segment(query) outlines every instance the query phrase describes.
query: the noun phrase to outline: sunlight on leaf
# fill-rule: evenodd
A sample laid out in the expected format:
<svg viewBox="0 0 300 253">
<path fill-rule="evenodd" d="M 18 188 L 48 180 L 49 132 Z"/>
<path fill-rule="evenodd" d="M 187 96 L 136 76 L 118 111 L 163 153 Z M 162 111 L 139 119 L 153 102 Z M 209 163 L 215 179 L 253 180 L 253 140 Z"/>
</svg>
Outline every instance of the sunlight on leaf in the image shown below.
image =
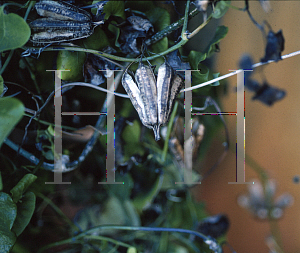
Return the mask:
<svg viewBox="0 0 300 253">
<path fill-rule="evenodd" d="M 61 79 L 65 81 L 77 81 L 82 78 L 83 74 L 82 75 L 82 70 L 84 62 L 85 62 L 86 56 L 84 52 L 75 52 L 65 51 L 61 51 L 58 53 L 57 62 L 57 69 L 60 70 L 71 70 L 69 71 L 62 71 L 61 74 Z"/>
</svg>

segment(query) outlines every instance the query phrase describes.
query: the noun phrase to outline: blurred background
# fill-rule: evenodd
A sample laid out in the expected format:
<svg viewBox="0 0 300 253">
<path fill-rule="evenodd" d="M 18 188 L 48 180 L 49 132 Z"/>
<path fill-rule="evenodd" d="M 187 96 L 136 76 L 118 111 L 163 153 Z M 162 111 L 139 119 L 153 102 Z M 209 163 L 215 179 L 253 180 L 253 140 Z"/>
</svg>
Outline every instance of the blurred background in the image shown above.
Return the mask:
<svg viewBox="0 0 300 253">
<path fill-rule="evenodd" d="M 246 124 L 245 131 L 246 140 L 245 152 L 269 173 L 270 178 L 276 179 L 277 184 L 276 197 L 288 191 L 294 198 L 294 204 L 286 209 L 282 218 L 278 221 L 284 252 L 295 253 L 300 251 L 300 200 L 299 196 L 300 184 L 293 183 L 294 176 L 300 174 L 299 166 L 300 148 L 300 134 L 299 130 L 300 116 L 299 110 L 300 104 L 300 70 L 300 55 L 275 63 L 271 63 L 264 67 L 256 68 L 252 77 L 261 83 L 266 79 L 268 83 L 286 91 L 286 97 L 282 100 L 269 107 L 256 100 L 252 101 L 253 93 L 246 90 L 245 95 L 246 114 L 245 119 Z M 240 207 L 236 202 L 239 195 L 246 193 L 248 185 L 231 185 L 227 183 L 235 181 L 235 171 L 236 165 L 234 148 L 236 141 L 236 116 L 225 116 L 230 135 L 231 150 L 216 171 L 199 186 L 195 187 L 193 190 L 198 200 L 205 200 L 208 211 L 212 214 L 224 213 L 228 215 L 231 225 L 228 235 L 229 242 L 238 253 L 271 252 L 266 245 L 265 239 L 270 235 L 270 224 L 253 217 L 247 210 Z M 264 55 L 265 43 L 261 31 L 252 23 L 246 12 L 230 9 L 220 22 L 230 29 L 225 39 L 220 42 L 220 50 L 215 59 L 215 71 L 223 75 L 229 73 L 229 70 L 238 69 L 238 63 L 241 56 L 245 53 L 249 53 L 257 64 Z M 285 48 L 282 55 L 300 50 L 300 1 L 270 1 L 271 11 L 266 14 L 258 1 L 249 1 L 250 11 L 257 22 L 261 24 L 265 20 L 269 23 L 276 34 L 281 28 L 285 39 Z M 236 86 L 236 76 L 228 78 L 228 93 L 221 102 L 225 112 L 236 111 L 236 94 L 234 90 Z M 220 140 L 217 138 L 211 148 L 204 167 L 210 168 L 221 153 Z M 245 173 L 247 182 L 251 181 L 258 176 L 248 164 L 246 159 Z M 232 5 L 244 8 L 244 1 L 231 1 Z M 226 252 L 231 252 L 227 247 Z"/>
</svg>

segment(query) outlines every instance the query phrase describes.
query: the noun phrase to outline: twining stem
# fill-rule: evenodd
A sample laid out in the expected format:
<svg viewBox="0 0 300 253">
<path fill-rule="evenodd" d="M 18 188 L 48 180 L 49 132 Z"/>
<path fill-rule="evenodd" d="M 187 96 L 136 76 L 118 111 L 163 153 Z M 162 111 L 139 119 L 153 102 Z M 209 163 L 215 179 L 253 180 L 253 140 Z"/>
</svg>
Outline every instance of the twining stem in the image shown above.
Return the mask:
<svg viewBox="0 0 300 253">
<path fill-rule="evenodd" d="M 80 239 L 91 239 L 109 241 L 122 246 L 127 247 L 132 247 L 131 245 L 103 236 L 95 235 L 93 234 L 98 234 L 107 230 L 114 230 L 137 231 L 160 232 L 170 232 L 190 234 L 201 238 L 205 243 L 209 245 L 213 245 L 215 252 L 219 253 L 223 252 L 221 246 L 216 243 L 212 238 L 205 235 L 199 232 L 191 230 L 178 228 L 173 228 L 151 227 L 143 227 L 121 226 L 111 226 L 106 225 L 102 226 L 98 226 L 91 229 L 85 231 L 71 238 L 61 241 L 50 244 L 42 248 L 37 252 L 41 252 L 52 247 L 53 247 L 69 243 L 80 243 Z"/>
<path fill-rule="evenodd" d="M 35 2 L 34 1 L 30 1 L 30 2 L 25 14 L 24 19 L 26 21 L 30 12 L 30 11 L 33 7 L 35 4 Z"/>
<path fill-rule="evenodd" d="M 124 62 L 133 62 L 137 60 L 136 58 L 129 58 L 121 57 L 109 54 L 99 51 L 77 47 L 73 47 L 65 46 L 67 47 L 61 46 L 52 46 L 52 47 L 45 48 L 44 51 L 76 51 L 89 53 L 103 57 L 101 56 L 114 60 Z M 141 59 L 138 60 L 140 61 L 148 61 L 153 60 L 169 53 L 174 51 L 174 50 L 178 49 L 185 44 L 189 40 L 181 40 L 179 43 L 170 48 L 163 52 L 153 56 L 149 57 L 145 57 Z"/>
</svg>

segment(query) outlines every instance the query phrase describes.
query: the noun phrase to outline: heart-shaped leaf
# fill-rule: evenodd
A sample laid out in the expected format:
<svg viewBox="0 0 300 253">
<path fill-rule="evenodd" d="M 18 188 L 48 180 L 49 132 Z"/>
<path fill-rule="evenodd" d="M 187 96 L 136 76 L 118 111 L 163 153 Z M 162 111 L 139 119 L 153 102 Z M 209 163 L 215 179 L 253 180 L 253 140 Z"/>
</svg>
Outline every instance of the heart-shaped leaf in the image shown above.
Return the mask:
<svg viewBox="0 0 300 253">
<path fill-rule="evenodd" d="M 23 46 L 29 39 L 31 33 L 29 25 L 25 22 L 23 18 L 22 18 L 16 14 L 12 13 L 6 14 L 4 12 L 4 8 L 3 5 L 0 9 L 0 52 L 7 50 L 15 49 Z"/>
<path fill-rule="evenodd" d="M 18 236 L 21 234 L 29 223 L 31 219 L 35 209 L 35 203 L 36 199 L 35 194 L 31 192 L 27 192 L 22 198 L 22 202 L 17 203 L 17 216 L 13 226 L 12 231 Z"/>
<path fill-rule="evenodd" d="M 24 112 L 24 106 L 18 99 L 10 97 L 0 98 L 0 147 L 4 140 L 9 134 L 13 129 L 14 127 L 22 117 Z"/>
<path fill-rule="evenodd" d="M 16 235 L 11 230 L 12 228 L 17 215 L 17 208 L 15 204 L 9 195 L 3 192 L 0 192 L 0 252 L 2 253 L 6 253 L 10 251 L 10 250 L 13 246 L 16 240 Z"/>
</svg>

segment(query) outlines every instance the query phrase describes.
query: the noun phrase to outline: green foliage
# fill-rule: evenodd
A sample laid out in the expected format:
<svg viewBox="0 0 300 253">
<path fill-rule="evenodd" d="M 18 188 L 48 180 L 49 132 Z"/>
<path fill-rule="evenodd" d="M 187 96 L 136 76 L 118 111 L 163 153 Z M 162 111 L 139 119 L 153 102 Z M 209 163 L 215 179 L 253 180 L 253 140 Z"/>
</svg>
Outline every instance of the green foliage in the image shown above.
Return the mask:
<svg viewBox="0 0 300 253">
<path fill-rule="evenodd" d="M 23 105 L 18 99 L 9 97 L 4 97 L 6 98 L 0 98 L 0 123 L 1 121 L 0 128 L 0 146 L 1 146 L 5 139 L 10 133 L 22 117 L 24 112 L 24 107 Z"/>
<path fill-rule="evenodd" d="M 29 223 L 34 212 L 36 199 L 35 194 L 31 192 L 26 192 L 22 198 L 20 203 L 19 201 L 17 204 L 17 216 L 13 226 L 12 231 L 18 236 L 22 233 Z"/>
<path fill-rule="evenodd" d="M 103 11 L 105 14 L 105 15 L 104 19 L 106 20 L 111 16 L 113 15 L 114 16 L 120 17 L 124 19 L 125 19 L 124 4 L 124 2 L 122 1 L 110 1 L 104 6 Z"/>
<path fill-rule="evenodd" d="M 160 175 L 156 180 L 153 185 L 151 189 L 146 192 L 142 192 L 140 193 L 134 198 L 133 203 L 137 211 L 141 212 L 145 209 L 149 207 L 159 192 L 161 188 L 163 180 L 163 175 Z"/>
<path fill-rule="evenodd" d="M 214 11 L 212 15 L 214 17 L 212 18 L 218 19 L 224 16 L 227 11 L 229 7 L 228 5 L 229 5 L 231 1 L 222 1 L 224 0 L 217 2 L 216 6 L 214 7 Z"/>
<path fill-rule="evenodd" d="M 56 185 L 45 186 L 45 182 L 52 181 L 53 174 L 41 169 L 42 163 L 53 158 L 52 153 L 53 141 L 53 108 L 48 104 L 39 115 L 41 122 L 32 121 L 28 129 L 35 134 L 35 144 L 22 145 L 25 151 L 29 145 L 40 160 L 39 165 L 18 164 L 0 154 L 1 163 L 4 172 L 0 174 L 3 178 L 3 185 L 0 177 L 0 189 L 11 193 L 0 192 L 0 252 L 8 252 L 13 246 L 17 238 L 28 225 L 34 212 L 43 220 L 43 211 L 48 203 L 61 220 L 58 224 L 67 223 L 71 229 L 60 226 L 59 230 L 55 228 L 56 220 L 50 220 L 54 223 L 53 230 L 48 231 L 49 225 L 46 221 L 42 228 L 31 224 L 30 229 L 24 230 L 33 241 L 40 236 L 48 236 L 50 231 L 54 231 L 50 240 L 57 241 L 61 238 L 69 238 L 70 242 L 64 242 L 69 248 L 61 252 L 127 252 L 119 246 L 124 242 L 128 243 L 127 253 L 143 252 L 152 249 L 163 252 L 208 252 L 203 245 L 191 240 L 186 236 L 171 232 L 158 233 L 135 231 L 124 234 L 114 229 L 92 235 L 86 232 L 92 227 L 106 225 L 167 227 L 195 229 L 197 222 L 207 215 L 204 210 L 204 206 L 194 201 L 189 194 L 188 186 L 174 183 L 183 181 L 184 171 L 176 162 L 174 155 L 163 148 L 168 139 L 155 142 L 151 131 L 143 129 L 139 119 L 131 120 L 134 115 L 131 102 L 127 99 L 116 98 L 116 119 L 127 116 L 132 123 L 125 124 L 118 136 L 122 150 L 115 173 L 115 182 L 125 182 L 121 184 L 98 185 L 99 181 L 105 181 L 105 160 L 107 140 L 105 135 L 99 137 L 99 141 L 93 146 L 93 153 L 73 172 L 67 173 L 68 181 L 72 181 L 72 185 L 62 193 Z M 21 77 L 14 81 L 18 83 L 33 94 L 43 98 L 37 103 L 42 104 L 53 89 L 53 72 L 45 71 L 52 69 L 56 61 L 56 69 L 67 69 L 71 71 L 61 72 L 61 79 L 65 82 L 80 81 L 87 77 L 83 72 L 87 52 L 96 53 L 88 50 L 102 50 L 109 46 L 118 52 L 107 57 L 120 61 L 130 57 L 122 47 L 125 43 L 139 47 L 144 38 L 148 39 L 152 36 L 147 32 L 133 28 L 126 19 L 126 15 L 146 16 L 152 24 L 156 34 L 170 26 L 174 15 L 169 12 L 170 5 L 165 9 L 162 4 L 154 1 L 109 1 L 104 7 L 105 23 L 95 28 L 91 36 L 73 42 L 79 44 L 81 52 L 73 51 L 62 44 L 58 47 L 48 47 L 37 59 L 29 58 L 18 58 L 22 50 L 17 50 L 12 59 L 13 63 L 21 66 L 16 75 Z M 220 26 L 204 52 L 189 51 L 188 60 L 192 68 L 200 70 L 193 73 L 192 84 L 198 84 L 216 77 L 220 74 L 214 73 L 202 62 L 215 53 L 218 44 L 227 34 L 228 28 Z M 2 98 L 0 102 L 0 122 L 6 122 L 0 125 L 0 146 L 13 129 L 24 113 L 24 105 L 14 98 Z M 76 88 L 66 92 L 67 108 L 71 108 L 74 101 L 79 100 L 82 111 L 95 111 L 94 106 L 100 108 L 106 94 L 101 94 L 99 99 L 98 93 L 91 91 L 79 92 Z M 171 41 L 174 33 L 170 33 L 147 48 L 155 57 L 176 45 L 184 51 L 184 44 L 176 44 Z M 77 230 L 72 220 L 75 213 L 65 215 L 60 208 L 60 204 L 70 206 L 70 201 L 74 205 L 70 207 L 82 210 L 74 216 L 77 224 L 85 234 L 78 240 L 72 231 Z M 79 156 L 85 143 L 73 143 L 65 149 L 65 154 L 70 155 L 70 161 Z M 23 43 L 16 36 L 5 50 L 18 48 L 26 43 L 30 34 L 25 35 L 26 28 L 22 30 Z M 32 174 L 27 174 L 13 187 L 7 183 L 6 179 L 20 174 L 22 170 L 32 171 Z M 15 19 L 22 23 L 24 20 L 16 14 L 4 14 L 1 7 L 0 22 L 6 24 L 8 20 Z M 216 4 L 213 17 L 220 18 L 227 10 L 223 0 Z M 26 190 L 37 178 L 37 182 L 30 188 L 45 201 L 35 208 L 35 194 Z M 9 32 L 8 27 L 16 27 L 15 21 L 4 28 L 0 27 L 0 49 L 4 46 L 1 31 Z M 91 122 L 80 116 L 80 121 L 76 127 L 72 125 L 73 130 Z M 150 61 L 155 66 L 164 61 L 162 56 Z M 193 170 L 192 175 L 193 182 L 200 181 L 200 175 Z M 36 18 L 35 13 L 27 12 L 29 21 Z M 40 245 L 44 246 L 44 242 L 40 242 L 29 250 L 36 251 Z M 0 75 L 0 95 L 3 90 L 3 80 Z M 215 129 L 219 126 L 212 122 L 208 128 Z M 45 194 L 54 194 L 53 203 Z M 22 235 L 18 240 L 20 245 L 25 245 Z M 94 72 L 98 74 L 98 66 L 92 66 Z M 175 111 L 173 115 L 180 116 L 181 110 Z M 68 126 L 73 122 L 63 117 Z M 169 190 L 175 190 L 174 197 L 169 194 Z M 41 124 L 42 120 L 48 122 L 46 127 Z M 88 5 L 92 1 L 84 1 L 82 5 Z M 26 13 L 26 6 L 19 11 Z M 136 33 L 130 37 L 132 29 Z M 100 128 L 105 129 L 105 122 Z M 22 121 L 20 127 L 26 125 Z M 6 70 L 2 73 L 5 78 Z M 120 92 L 124 92 L 120 86 Z M 135 67 L 133 63 L 131 70 Z"/>
<path fill-rule="evenodd" d="M 3 253 L 9 252 L 13 246 L 16 240 L 16 237 L 20 235 L 24 230 L 30 221 L 35 209 L 35 197 L 34 193 L 30 192 L 26 192 L 24 196 L 22 196 L 26 190 L 26 189 L 37 177 L 31 174 L 25 175 L 11 191 L 13 198 L 6 193 L 0 191 L 0 252 Z"/>
<path fill-rule="evenodd" d="M 31 33 L 28 24 L 18 15 L 13 13 L 5 14 L 4 11 L 4 6 L 3 6 L 1 7 L 0 8 L 0 52 L 15 49 L 21 47 L 28 41 Z"/>
<path fill-rule="evenodd" d="M 3 192 L 0 192 L 0 252 L 5 253 L 10 251 L 16 240 L 16 236 L 14 232 L 12 232 L 12 228 L 17 215 L 17 209 L 16 205 L 13 201 L 9 195 Z"/>
<path fill-rule="evenodd" d="M 10 192 L 11 192 L 13 200 L 16 204 L 22 197 L 22 196 L 26 190 L 37 178 L 38 177 L 32 174 L 26 174 Z"/>
<path fill-rule="evenodd" d="M 149 20 L 153 25 L 156 32 L 163 30 L 165 28 L 170 25 L 170 15 L 167 10 L 164 9 L 159 7 L 156 7 L 146 12 L 146 14 Z M 168 39 L 169 38 L 165 37 L 163 39 L 157 42 L 152 45 L 152 51 L 155 53 L 159 53 L 164 51 L 168 49 Z"/>
<path fill-rule="evenodd" d="M 143 155 L 144 154 L 142 146 L 140 142 L 141 127 L 138 121 L 136 120 L 132 122 L 132 124 L 126 126 L 123 131 L 122 136 L 123 141 L 125 142 L 124 149 L 124 156 L 125 160 L 128 160 L 132 155 L 137 154 Z"/>
<path fill-rule="evenodd" d="M 85 53 L 83 52 L 60 51 L 58 54 L 57 61 L 57 69 L 59 70 L 70 70 L 68 71 L 62 71 L 61 74 L 61 79 L 67 81 L 77 81 L 83 77 L 82 71 L 82 67 L 85 61 L 86 57 Z"/>
<path fill-rule="evenodd" d="M 193 71 L 192 74 L 192 84 L 194 85 L 202 83 L 212 79 L 218 76 L 217 72 L 214 74 L 203 64 L 200 63 L 214 54 L 216 50 L 216 46 L 220 41 L 222 39 L 225 37 L 228 31 L 228 28 L 224 26 L 219 26 L 216 31 L 216 33 L 203 53 L 202 52 L 194 51 L 190 51 L 188 58 L 191 65 L 192 69 L 199 69 L 199 71 Z M 212 84 L 212 85 L 216 86 L 220 84 L 217 82 Z"/>
<path fill-rule="evenodd" d="M 85 48 L 96 50 L 101 50 L 106 47 L 109 46 L 109 41 L 106 35 L 106 34 L 100 26 L 99 26 L 94 29 L 94 33 L 83 41 Z"/>
<path fill-rule="evenodd" d="M 224 26 L 218 26 L 214 36 L 207 47 L 204 51 L 206 53 L 206 57 L 208 58 L 216 51 L 215 48 L 218 43 L 227 35 L 228 31 L 228 27 Z"/>
</svg>

